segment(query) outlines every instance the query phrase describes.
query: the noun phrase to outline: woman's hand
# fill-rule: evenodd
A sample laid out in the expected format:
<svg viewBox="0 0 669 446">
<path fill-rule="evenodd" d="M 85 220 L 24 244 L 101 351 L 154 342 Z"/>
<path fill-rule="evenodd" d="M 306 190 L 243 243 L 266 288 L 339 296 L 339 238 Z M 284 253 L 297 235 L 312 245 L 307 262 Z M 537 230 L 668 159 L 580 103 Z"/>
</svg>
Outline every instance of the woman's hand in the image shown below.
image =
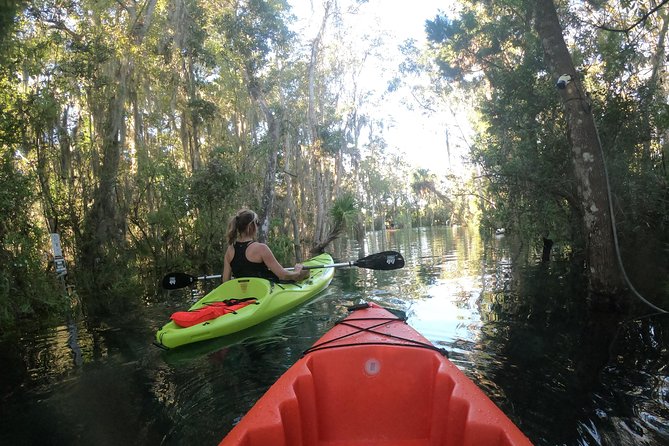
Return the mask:
<svg viewBox="0 0 669 446">
<path fill-rule="evenodd" d="M 298 274 L 295 280 L 301 281 L 309 277 L 310 275 L 310 270 L 306 269 L 303 269 L 303 265 L 299 263 L 295 265 L 294 269 L 294 273 Z"/>
</svg>

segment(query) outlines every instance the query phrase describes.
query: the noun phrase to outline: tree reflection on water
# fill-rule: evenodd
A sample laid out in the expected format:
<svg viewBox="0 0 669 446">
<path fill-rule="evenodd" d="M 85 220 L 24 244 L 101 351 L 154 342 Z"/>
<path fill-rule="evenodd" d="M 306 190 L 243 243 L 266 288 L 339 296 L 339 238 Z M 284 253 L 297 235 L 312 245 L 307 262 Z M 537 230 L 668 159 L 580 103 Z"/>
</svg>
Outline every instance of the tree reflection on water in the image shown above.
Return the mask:
<svg viewBox="0 0 669 446">
<path fill-rule="evenodd" d="M 356 268 L 338 269 L 329 288 L 312 301 L 266 323 L 235 335 L 164 352 L 151 345 L 155 332 L 175 310 L 188 307 L 193 298 L 187 291 L 140 298 L 147 304 L 134 312 L 96 318 L 84 311 L 75 326 L 64 324 L 5 337 L 0 342 L 0 410 L 0 444 L 78 444 L 216 444 L 280 375 L 337 320 L 346 315 L 346 306 L 368 300 L 406 313 L 409 323 L 436 345 L 447 348 L 452 361 L 477 383 L 537 445 L 669 445 L 669 318 L 665 315 L 633 318 L 646 310 L 630 303 L 628 313 L 589 308 L 585 283 L 577 268 L 567 262 L 544 263 L 516 252 L 505 237 L 484 244 L 477 232 L 449 226 L 371 233 L 360 247 L 355 241 L 341 240 L 332 248 L 336 261 L 352 260 L 381 250 L 399 250 L 407 261 L 403 270 L 377 271 Z"/>
</svg>

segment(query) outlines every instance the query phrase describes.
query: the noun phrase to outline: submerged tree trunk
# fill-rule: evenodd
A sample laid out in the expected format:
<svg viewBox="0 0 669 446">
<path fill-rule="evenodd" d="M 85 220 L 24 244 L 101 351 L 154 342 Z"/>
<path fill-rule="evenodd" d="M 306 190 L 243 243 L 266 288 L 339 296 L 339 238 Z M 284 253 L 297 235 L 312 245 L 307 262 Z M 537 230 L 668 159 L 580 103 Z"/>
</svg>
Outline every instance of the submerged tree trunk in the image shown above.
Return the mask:
<svg viewBox="0 0 669 446">
<path fill-rule="evenodd" d="M 572 77 L 564 88 L 559 89 L 568 126 L 568 137 L 571 145 L 572 159 L 584 231 L 587 242 L 586 251 L 590 288 L 593 293 L 611 295 L 620 292 L 624 286 L 617 264 L 613 236 L 609 203 L 608 190 L 603 154 L 590 104 L 580 79 L 577 74 L 564 39 L 553 0 L 536 0 L 536 30 L 541 40 L 549 71 L 557 82 L 559 76 L 566 75 Z"/>
</svg>

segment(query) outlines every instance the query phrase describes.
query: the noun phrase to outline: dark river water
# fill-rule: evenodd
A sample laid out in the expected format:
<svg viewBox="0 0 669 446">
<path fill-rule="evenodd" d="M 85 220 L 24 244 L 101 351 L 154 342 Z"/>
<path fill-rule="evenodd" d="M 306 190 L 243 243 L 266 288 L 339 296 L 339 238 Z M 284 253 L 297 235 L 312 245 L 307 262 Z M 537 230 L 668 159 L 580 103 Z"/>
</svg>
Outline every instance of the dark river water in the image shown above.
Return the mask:
<svg viewBox="0 0 669 446">
<path fill-rule="evenodd" d="M 444 227 L 370 233 L 363 247 L 344 240 L 331 248 L 336 261 L 346 261 L 383 250 L 398 250 L 405 256 L 406 268 L 394 271 L 338 268 L 330 287 L 304 306 L 240 334 L 165 352 L 152 345 L 154 333 L 176 310 L 188 307 L 194 298 L 186 291 L 162 292 L 150 297 L 137 296 L 147 305 L 125 317 L 96 318 L 80 316 L 74 322 L 0 339 L 0 445 L 216 445 L 271 384 L 338 320 L 346 315 L 346 306 L 368 300 L 406 312 L 408 323 L 437 345 L 448 349 L 451 360 L 485 391 L 536 445 L 669 445 L 669 316 L 653 315 L 642 306 L 632 305 L 632 316 L 588 309 L 582 280 L 562 263 L 520 265 L 507 239 L 500 237 L 485 245 L 475 231 Z"/>
</svg>

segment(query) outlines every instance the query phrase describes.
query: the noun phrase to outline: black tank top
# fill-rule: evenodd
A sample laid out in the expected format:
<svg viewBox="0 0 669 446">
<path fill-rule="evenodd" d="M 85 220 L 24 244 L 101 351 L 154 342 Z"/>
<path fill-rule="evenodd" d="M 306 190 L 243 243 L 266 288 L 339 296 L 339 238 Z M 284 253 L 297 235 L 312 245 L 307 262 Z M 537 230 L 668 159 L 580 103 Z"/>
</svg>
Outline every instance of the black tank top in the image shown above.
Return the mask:
<svg viewBox="0 0 669 446">
<path fill-rule="evenodd" d="M 233 246 L 234 250 L 234 255 L 230 264 L 232 274 L 235 278 L 246 277 L 259 277 L 271 280 L 278 280 L 278 277 L 268 269 L 266 265 L 262 262 L 252 262 L 247 259 L 246 255 L 246 251 L 249 245 L 255 241 L 248 241 L 246 242 L 235 242 Z"/>
</svg>

